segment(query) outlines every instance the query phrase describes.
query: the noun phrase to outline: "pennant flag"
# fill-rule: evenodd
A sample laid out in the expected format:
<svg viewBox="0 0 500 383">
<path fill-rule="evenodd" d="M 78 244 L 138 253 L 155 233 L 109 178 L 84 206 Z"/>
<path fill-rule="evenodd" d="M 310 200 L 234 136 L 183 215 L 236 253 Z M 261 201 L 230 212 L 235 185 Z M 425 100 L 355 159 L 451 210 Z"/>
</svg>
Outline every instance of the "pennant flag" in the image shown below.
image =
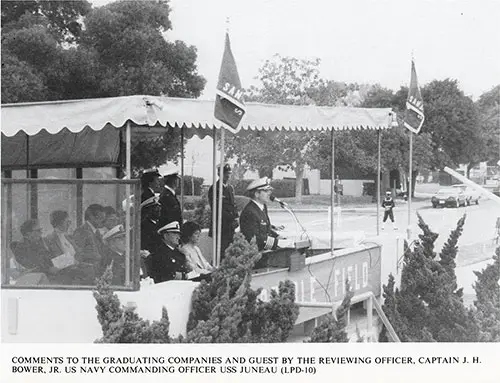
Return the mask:
<svg viewBox="0 0 500 383">
<path fill-rule="evenodd" d="M 224 127 L 235 134 L 239 129 L 239 125 L 245 113 L 246 109 L 244 102 L 243 93 L 235 61 L 231 50 L 229 36 L 226 32 L 225 46 L 216 92 L 216 98 L 214 112 L 215 118 L 224 123 Z"/>
<path fill-rule="evenodd" d="M 424 121 L 424 114 L 423 101 L 420 90 L 418 84 L 417 76 L 414 62 L 412 60 L 410 85 L 406 104 L 406 108 L 404 120 L 404 126 L 412 132 L 418 134 L 421 128 Z"/>
</svg>

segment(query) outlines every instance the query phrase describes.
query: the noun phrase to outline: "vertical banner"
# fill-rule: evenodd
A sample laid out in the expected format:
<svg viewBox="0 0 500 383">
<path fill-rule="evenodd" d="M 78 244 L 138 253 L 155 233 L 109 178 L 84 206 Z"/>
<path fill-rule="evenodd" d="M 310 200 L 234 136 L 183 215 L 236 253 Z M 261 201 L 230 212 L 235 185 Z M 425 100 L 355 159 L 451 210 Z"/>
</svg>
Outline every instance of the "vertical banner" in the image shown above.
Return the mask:
<svg viewBox="0 0 500 383">
<path fill-rule="evenodd" d="M 406 104 L 406 108 L 404 120 L 404 126 L 408 129 L 413 133 L 418 134 L 421 128 L 424 121 L 424 114 L 423 101 L 420 90 L 418 84 L 417 76 L 414 62 L 412 59 L 411 72 L 411 77 L 409 90 Z"/>
<path fill-rule="evenodd" d="M 214 111 L 214 115 L 216 119 L 224 123 L 224 127 L 233 133 L 238 132 L 240 123 L 245 113 L 246 109 L 243 97 L 243 91 L 239 77 L 235 61 L 231 50 L 229 36 L 226 32 L 225 45 L 223 56 L 216 92 L 216 97 Z"/>
</svg>

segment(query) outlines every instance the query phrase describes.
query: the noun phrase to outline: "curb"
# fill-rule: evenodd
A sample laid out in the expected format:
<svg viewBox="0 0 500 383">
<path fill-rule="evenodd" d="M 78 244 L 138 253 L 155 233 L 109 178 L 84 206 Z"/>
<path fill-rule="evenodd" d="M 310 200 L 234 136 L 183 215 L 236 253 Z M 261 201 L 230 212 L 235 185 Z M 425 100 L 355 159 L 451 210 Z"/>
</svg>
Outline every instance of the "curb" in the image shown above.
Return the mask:
<svg viewBox="0 0 500 383">
<path fill-rule="evenodd" d="M 341 208 L 341 213 L 371 212 L 376 213 L 377 210 L 376 207 L 348 207 L 346 208 Z M 292 211 L 296 213 L 319 212 L 324 212 L 326 213 L 330 210 L 327 208 L 297 208 L 293 209 L 292 207 Z M 407 211 L 407 205 L 403 206 L 394 207 L 394 211 Z M 281 211 L 285 212 L 287 210 L 275 208 L 271 208 L 267 210 L 270 212 L 281 212 Z M 423 207 L 427 206 L 427 203 L 417 207 L 417 210 Z M 414 203 L 412 205 L 416 206 L 420 203 Z M 382 210 L 382 208 L 379 209 Z"/>
</svg>

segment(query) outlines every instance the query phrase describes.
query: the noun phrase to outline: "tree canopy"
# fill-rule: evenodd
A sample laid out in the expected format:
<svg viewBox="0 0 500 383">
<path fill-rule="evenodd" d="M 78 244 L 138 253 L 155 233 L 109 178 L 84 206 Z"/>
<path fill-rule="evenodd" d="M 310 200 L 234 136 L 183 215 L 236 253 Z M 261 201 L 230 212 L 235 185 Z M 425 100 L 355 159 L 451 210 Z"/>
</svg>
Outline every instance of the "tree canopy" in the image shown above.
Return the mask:
<svg viewBox="0 0 500 383">
<path fill-rule="evenodd" d="M 2 103 L 107 97 L 141 94 L 196 98 L 201 94 L 206 82 L 197 72 L 197 49 L 180 41 L 168 42 L 165 33 L 172 28 L 169 3 L 164 0 L 151 1 L 118 1 L 93 9 L 88 1 L 10 1 L 1 3 L 2 17 Z M 142 155 L 141 163 L 133 162 L 134 168 L 162 165 L 168 159 L 177 158 L 181 140 L 164 138 L 148 142 L 149 150 L 134 149 Z M 162 150 L 166 139 L 171 147 L 167 150 Z"/>
</svg>

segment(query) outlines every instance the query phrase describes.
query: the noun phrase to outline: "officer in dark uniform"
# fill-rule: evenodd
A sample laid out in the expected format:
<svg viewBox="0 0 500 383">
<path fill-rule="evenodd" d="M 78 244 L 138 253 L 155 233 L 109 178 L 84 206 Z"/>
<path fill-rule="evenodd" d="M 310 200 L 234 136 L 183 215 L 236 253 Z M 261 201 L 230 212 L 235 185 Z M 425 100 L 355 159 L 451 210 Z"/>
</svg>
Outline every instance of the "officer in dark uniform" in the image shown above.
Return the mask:
<svg viewBox="0 0 500 383">
<path fill-rule="evenodd" d="M 141 203 L 148 199 L 154 196 L 156 192 L 160 191 L 160 180 L 161 176 L 157 169 L 145 169 L 141 176 L 141 188 L 142 186 Z"/>
<path fill-rule="evenodd" d="M 384 214 L 382 226 L 382 230 L 386 229 L 385 228 L 385 223 L 388 217 L 391 221 L 392 222 L 394 230 L 397 230 L 397 227 L 396 227 L 394 218 L 393 209 L 395 206 L 395 204 L 390 191 L 387 191 L 384 199 L 382 202 L 382 206 L 384 209 Z"/>
<path fill-rule="evenodd" d="M 227 164 L 223 167 L 222 184 L 223 182 L 222 201 L 222 212 L 221 235 L 221 260 L 223 259 L 225 251 L 232 241 L 233 239 L 235 229 L 239 226 L 238 219 L 238 211 L 235 204 L 234 191 L 233 186 L 228 184 L 232 172 L 231 165 Z M 208 195 L 208 199 L 210 206 L 213 212 L 213 196 L 214 190 L 213 185 L 209 188 Z M 216 211 L 218 215 L 218 202 L 219 194 L 220 176 L 219 179 L 216 183 L 215 191 L 216 199 Z M 209 230 L 209 237 L 216 237 L 214 228 L 211 226 Z M 220 174 L 220 165 L 219 167 L 219 176 Z"/>
<path fill-rule="evenodd" d="M 171 169 L 164 174 L 164 188 L 160 196 L 161 211 L 159 220 L 162 225 L 172 222 L 176 221 L 182 226 L 183 221 L 182 217 L 181 206 L 179 200 L 177 199 L 175 189 L 177 188 L 180 178 L 178 171 L 174 169 Z"/>
<path fill-rule="evenodd" d="M 240 221 L 241 232 L 249 242 L 255 237 L 257 245 L 259 250 L 275 250 L 278 246 L 278 234 L 270 223 L 266 205 L 270 200 L 271 193 L 273 189 L 270 185 L 268 178 L 261 178 L 250 183 L 247 190 L 252 200 L 246 205 L 241 214 Z"/>
<path fill-rule="evenodd" d="M 162 239 L 159 245 L 151 256 L 152 258 L 152 262 L 151 275 L 155 283 L 158 283 L 170 280 L 181 280 L 186 279 L 187 274 L 189 271 L 187 264 L 185 255 L 178 250 L 181 234 L 179 222 L 172 222 L 160 228 L 157 232 L 161 237 Z"/>
<path fill-rule="evenodd" d="M 159 228 L 158 219 L 160 215 L 161 206 L 159 202 L 159 197 L 154 196 L 141 203 L 141 267 L 143 272 L 143 276 L 149 276 L 151 268 L 151 255 L 161 243 L 161 236 L 156 232 Z"/>
</svg>

